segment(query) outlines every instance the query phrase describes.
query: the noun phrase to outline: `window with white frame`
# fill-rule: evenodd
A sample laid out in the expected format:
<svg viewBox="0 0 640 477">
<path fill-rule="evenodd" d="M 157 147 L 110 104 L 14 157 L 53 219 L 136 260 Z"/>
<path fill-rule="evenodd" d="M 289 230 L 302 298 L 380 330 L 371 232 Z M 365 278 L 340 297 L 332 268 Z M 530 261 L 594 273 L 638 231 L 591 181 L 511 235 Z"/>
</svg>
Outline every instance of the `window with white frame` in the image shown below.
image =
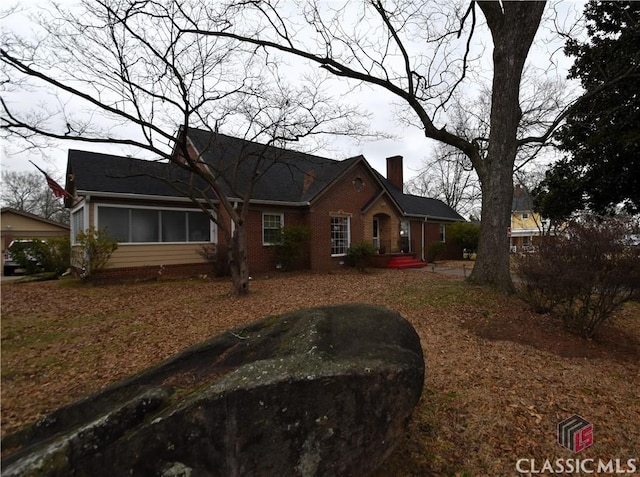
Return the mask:
<svg viewBox="0 0 640 477">
<path fill-rule="evenodd" d="M 527 213 L 522 213 L 522 218 L 523 220 L 527 220 L 529 218 L 529 214 Z"/>
<path fill-rule="evenodd" d="M 137 208 L 99 205 L 97 209 L 97 228 L 106 230 L 109 236 L 121 243 L 157 243 L 216 242 L 216 227 L 207 214 L 199 211 L 176 209 Z"/>
<path fill-rule="evenodd" d="M 350 218 L 347 216 L 335 216 L 331 218 L 331 256 L 345 255 L 350 245 Z"/>
<path fill-rule="evenodd" d="M 272 245 L 279 242 L 280 235 L 280 231 L 284 224 L 284 214 L 263 213 L 262 217 L 263 245 Z"/>
<path fill-rule="evenodd" d="M 446 228 L 444 224 L 440 224 L 439 227 L 439 238 L 440 242 L 445 242 L 446 240 Z"/>
<path fill-rule="evenodd" d="M 82 207 L 75 211 L 71 213 L 71 239 L 73 244 L 77 244 L 77 235 L 85 230 L 84 224 L 84 208 Z"/>
</svg>

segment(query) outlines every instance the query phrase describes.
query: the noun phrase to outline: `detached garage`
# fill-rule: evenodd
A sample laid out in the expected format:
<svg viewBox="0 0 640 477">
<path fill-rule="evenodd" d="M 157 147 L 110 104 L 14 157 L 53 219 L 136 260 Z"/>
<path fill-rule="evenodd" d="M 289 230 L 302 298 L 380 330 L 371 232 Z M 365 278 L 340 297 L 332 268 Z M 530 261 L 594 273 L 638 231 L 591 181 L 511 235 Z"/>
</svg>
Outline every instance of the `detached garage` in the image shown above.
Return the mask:
<svg viewBox="0 0 640 477">
<path fill-rule="evenodd" d="M 40 239 L 45 240 L 52 237 L 69 237 L 70 231 L 69 226 L 37 216 L 33 214 L 7 207 L 1 209 L 1 220 L 0 218 L 1 230 L 2 264 L 0 268 L 4 274 L 4 265 L 5 255 L 9 246 L 13 240 L 24 239 Z"/>
</svg>

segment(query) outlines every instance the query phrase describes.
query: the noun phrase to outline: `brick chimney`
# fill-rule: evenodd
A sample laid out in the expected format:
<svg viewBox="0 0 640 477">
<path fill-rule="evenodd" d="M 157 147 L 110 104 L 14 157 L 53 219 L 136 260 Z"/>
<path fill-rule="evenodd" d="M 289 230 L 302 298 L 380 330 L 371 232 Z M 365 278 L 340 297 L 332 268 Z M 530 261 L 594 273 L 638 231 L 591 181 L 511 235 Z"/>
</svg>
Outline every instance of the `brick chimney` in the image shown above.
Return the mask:
<svg viewBox="0 0 640 477">
<path fill-rule="evenodd" d="M 386 159 L 387 163 L 387 179 L 402 191 L 403 189 L 403 157 L 398 155 L 396 156 L 389 157 Z"/>
<path fill-rule="evenodd" d="M 514 192 L 514 196 L 517 198 L 519 198 L 522 194 L 522 187 L 520 184 L 516 184 Z"/>
</svg>

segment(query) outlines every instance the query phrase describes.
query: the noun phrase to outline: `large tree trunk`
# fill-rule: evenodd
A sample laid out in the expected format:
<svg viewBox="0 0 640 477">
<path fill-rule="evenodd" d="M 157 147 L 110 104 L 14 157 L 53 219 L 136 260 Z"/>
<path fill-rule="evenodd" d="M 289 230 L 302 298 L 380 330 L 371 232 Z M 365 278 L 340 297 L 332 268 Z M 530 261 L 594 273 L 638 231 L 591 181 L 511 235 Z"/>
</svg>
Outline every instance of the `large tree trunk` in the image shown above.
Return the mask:
<svg viewBox="0 0 640 477">
<path fill-rule="evenodd" d="M 236 224 L 235 228 L 228 251 L 229 265 L 234 291 L 238 295 L 244 295 L 249 293 L 249 273 L 247 261 L 247 235 L 246 226 L 243 220 L 239 220 Z"/>
<path fill-rule="evenodd" d="M 520 85 L 524 64 L 534 37 L 539 26 L 545 2 L 494 2 L 482 1 L 478 3 L 486 18 L 494 43 L 493 59 L 494 67 L 489 143 L 486 158 L 475 165 L 482 187 L 482 220 L 478 255 L 469 282 L 493 286 L 509 294 L 514 290 L 510 272 L 508 238 L 507 233 L 510 221 L 513 186 L 513 170 L 517 148 L 517 130 L 521 116 L 519 97 Z"/>
</svg>

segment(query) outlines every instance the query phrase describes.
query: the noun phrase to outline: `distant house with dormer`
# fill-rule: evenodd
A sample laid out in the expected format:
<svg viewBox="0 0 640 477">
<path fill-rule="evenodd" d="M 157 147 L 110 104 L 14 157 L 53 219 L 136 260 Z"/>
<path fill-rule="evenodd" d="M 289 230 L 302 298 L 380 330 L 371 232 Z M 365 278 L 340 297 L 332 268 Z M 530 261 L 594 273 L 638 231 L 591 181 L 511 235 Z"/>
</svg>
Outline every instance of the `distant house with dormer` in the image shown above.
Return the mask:
<svg viewBox="0 0 640 477">
<path fill-rule="evenodd" d="M 348 248 L 354 241 L 370 241 L 384 258 L 378 261 L 381 267 L 395 255 L 407 255 L 423 263 L 428 246 L 436 241 L 447 241 L 444 232 L 446 224 L 464 220 L 458 213 L 440 200 L 403 194 L 403 158 L 398 156 L 387 158 L 387 178 L 374 170 L 362 155 L 339 161 L 309 154 L 260 144 L 220 134 L 191 129 L 188 136 L 189 146 L 195 156 L 216 171 L 222 171 L 219 180 L 225 182 L 227 198 L 234 204 L 242 200 L 237 192 L 251 167 L 252 156 L 246 151 L 259 151 L 261 163 L 260 178 L 251 195 L 247 220 L 249 273 L 264 273 L 277 269 L 274 241 L 280 228 L 287 225 L 306 225 L 311 231 L 311 240 L 300 268 L 314 270 L 330 270 L 343 266 Z M 203 245 L 213 244 L 224 249 L 226 245 L 215 224 L 183 193 L 170 186 L 178 181 L 205 190 L 204 182 L 172 163 L 143 160 L 76 150 L 69 150 L 66 189 L 72 197 L 65 202 L 71 210 L 72 241 L 77 233 L 90 227 L 105 230 L 120 243 L 108 265 L 107 273 L 140 277 L 152 276 L 162 269 L 164 273 L 186 274 L 205 273 L 209 265 L 199 252 Z M 210 195 L 217 219 L 231 224 L 223 208 L 217 208 L 220 199 Z M 247 155 L 238 164 L 240 154 Z"/>
<path fill-rule="evenodd" d="M 510 241 L 510 250 L 514 253 L 530 251 L 543 232 L 543 220 L 539 213 L 533 211 L 533 199 L 530 193 L 524 186 L 517 184 L 514 189 L 511 212 Z"/>
</svg>

